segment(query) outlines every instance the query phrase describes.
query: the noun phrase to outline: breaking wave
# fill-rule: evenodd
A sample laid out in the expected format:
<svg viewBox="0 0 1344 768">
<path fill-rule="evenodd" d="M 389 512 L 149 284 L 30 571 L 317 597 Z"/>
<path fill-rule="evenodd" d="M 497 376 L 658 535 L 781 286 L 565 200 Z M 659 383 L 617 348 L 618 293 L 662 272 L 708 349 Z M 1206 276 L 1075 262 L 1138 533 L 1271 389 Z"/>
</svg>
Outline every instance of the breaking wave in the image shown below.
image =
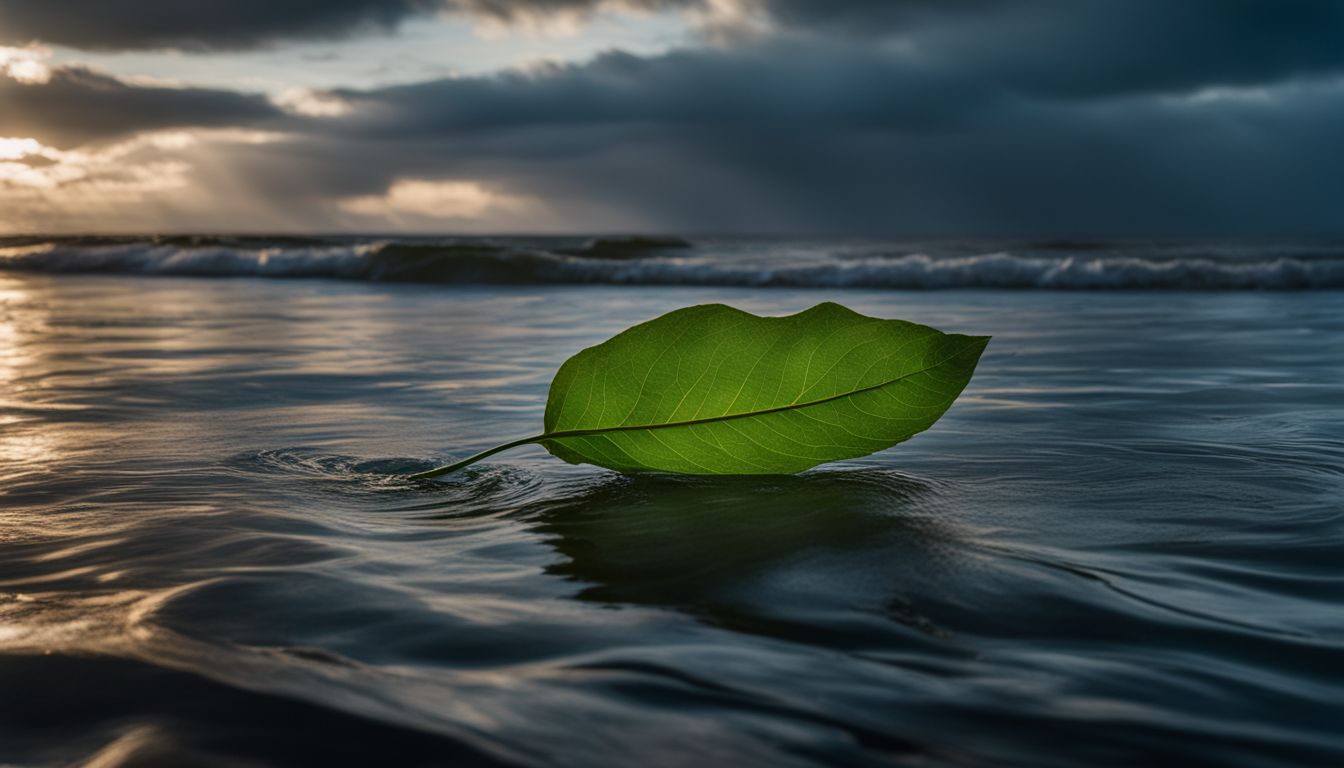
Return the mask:
<svg viewBox="0 0 1344 768">
<path fill-rule="evenodd" d="M 605 238 L 585 242 L 571 238 L 465 239 L 438 242 L 409 239 L 183 236 L 168 238 L 10 238 L 0 242 L 0 270 L 52 273 L 97 273 L 215 277 L 307 278 L 454 284 L 593 284 L 932 289 L 966 288 L 1112 290 L 1174 289 L 1197 290 L 1299 290 L 1344 288 L 1344 245 L 1114 245 L 1102 243 L 1045 242 L 1016 247 L 1003 244 L 940 244 L 915 249 L 874 242 L 857 246 L 840 242 L 722 241 L 694 244 L 675 238 Z"/>
</svg>

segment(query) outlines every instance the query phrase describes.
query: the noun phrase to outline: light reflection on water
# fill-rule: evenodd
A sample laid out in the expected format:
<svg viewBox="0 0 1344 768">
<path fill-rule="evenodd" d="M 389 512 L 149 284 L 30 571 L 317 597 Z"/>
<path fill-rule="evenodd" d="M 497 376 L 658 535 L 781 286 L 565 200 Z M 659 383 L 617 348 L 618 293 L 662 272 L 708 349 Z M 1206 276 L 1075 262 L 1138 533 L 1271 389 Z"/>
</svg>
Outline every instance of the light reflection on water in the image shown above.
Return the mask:
<svg viewBox="0 0 1344 768">
<path fill-rule="evenodd" d="M 1248 765 L 1337 762 L 1344 643 L 1341 491 L 1344 484 L 1344 325 L 1332 294 L 1258 295 L 825 292 L 623 288 L 451 288 L 307 282 L 0 276 L 0 682 L 0 760 L 35 766 L 97 758 L 108 766 L 142 762 L 603 764 L 637 753 L 653 764 L 1124 764 L 1180 761 Z M 636 322 L 676 307 L 714 299 L 768 314 L 793 311 L 823 300 L 995 338 L 969 391 L 933 430 L 894 450 L 792 478 L 624 478 L 524 449 L 440 482 L 410 483 L 399 476 L 536 429 L 551 374 L 567 356 Z"/>
</svg>

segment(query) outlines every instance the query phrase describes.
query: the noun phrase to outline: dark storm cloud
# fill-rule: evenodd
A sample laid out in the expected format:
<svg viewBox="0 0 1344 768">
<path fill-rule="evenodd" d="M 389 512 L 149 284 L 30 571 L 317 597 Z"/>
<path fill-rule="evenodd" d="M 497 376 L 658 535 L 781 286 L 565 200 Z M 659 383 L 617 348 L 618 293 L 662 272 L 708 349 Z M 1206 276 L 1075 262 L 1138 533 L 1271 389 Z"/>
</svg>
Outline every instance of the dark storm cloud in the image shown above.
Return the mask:
<svg viewBox="0 0 1344 768">
<path fill-rule="evenodd" d="M 950 88 L 950 74 L 927 69 L 918 59 L 832 45 L 769 44 L 731 51 L 713 50 L 682 51 L 647 58 L 613 51 L 581 65 L 556 65 L 524 73 L 508 73 L 492 77 L 454 78 L 370 91 L 344 91 L 339 95 L 357 108 L 355 117 L 343 124 L 350 130 L 393 136 L 441 136 L 553 126 L 607 124 L 655 124 L 688 129 L 741 130 L 764 133 L 810 131 L 826 125 L 883 130 L 925 130 L 942 127 L 969 111 L 981 112 L 995 107 L 995 94 L 964 78 Z"/>
<path fill-rule="evenodd" d="M 541 200 L 575 229 L 638 228 L 690 231 L 1045 232 L 1313 232 L 1339 230 L 1338 201 L 1344 199 L 1344 160 L 1336 137 L 1344 134 L 1344 3 L 1302 0 L 1022 0 L 903 1 L 760 0 L 777 27 L 770 33 L 725 36 L 727 42 L 647 57 L 612 51 L 585 63 L 368 90 L 333 90 L 350 111 L 323 117 L 282 114 L 262 97 L 210 90 L 144 88 L 79 70 L 59 70 L 47 85 L 0 82 L 0 133 L 69 142 L 175 125 L 260 126 L 289 134 L 281 143 L 218 146 L 213 161 L 244 180 L 255 197 L 319 226 L 343 199 L 380 195 L 399 179 L 464 180 Z M 213 32 L 200 45 L 248 44 L 280 35 L 384 25 L 437 4 L 408 2 L 241 5 L 236 35 Z M 144 13 L 118 4 L 128 23 L 87 31 L 113 47 L 188 39 L 165 31 L 145 37 Z M 515 2 L 460 0 L 452 5 L 496 17 L 590 7 L 588 0 Z M 335 26 L 301 21 L 304 14 L 326 14 Z"/>
<path fill-rule="evenodd" d="M 557 66 L 527 74 L 452 79 L 378 90 L 341 92 L 354 111 L 343 119 L 305 123 L 318 134 L 284 161 L 267 157 L 268 147 L 239 149 L 274 196 L 377 194 L 398 178 L 466 178 L 536 195 L 562 209 L 573 204 L 619 213 L 618 218 L 670 230 L 775 231 L 1055 232 L 1320 231 L 1338 228 L 1334 201 L 1344 199 L 1344 159 L 1333 148 L 1344 129 L 1344 86 L 1336 81 L 1280 84 L 1270 89 L 1165 92 L 1121 91 L 1107 99 L 1042 94 L 1035 81 L 1010 71 L 972 75 L 949 61 L 874 48 L 791 41 L 645 57 L 612 53 L 583 65 Z"/>
<path fill-rule="evenodd" d="M 341 96 L 359 108 L 343 128 L 389 136 L 454 136 L 471 132 L 601 124 L 651 124 L 770 134 L 834 129 L 891 132 L 949 131 L 1007 110 L 1038 110 L 1045 104 L 1076 104 L 1080 109 L 1106 99 L 1190 95 L 1207 89 L 1258 87 L 1316 80 L 1344 74 L 1344 21 L 1344 3 L 1339 3 L 1330 20 L 1288 11 L 1283 19 L 1233 22 L 1229 14 L 1177 19 L 1167 27 L 1149 14 L 1154 8 L 1135 1 L 1134 16 L 1094 20 L 1084 35 L 1028 14 L 1008 25 L 999 11 L 903 38 L 902 44 L 863 43 L 846 36 L 765 38 L 725 48 L 706 47 L 647 57 L 612 51 L 587 62 L 481 77 L 446 79 L 372 91 L 344 91 Z M 1247 0 L 1223 0 L 1225 9 L 1255 5 Z M 1144 40 L 1149 47 L 1135 48 L 1134 40 Z M 1112 6 L 1093 0 L 1092 7 Z"/>
<path fill-rule="evenodd" d="M 194 49 L 247 47 L 282 37 L 333 37 L 363 30 L 389 29 L 405 18 L 439 4 L 428 0 L 238 0 L 197 2 L 192 0 L 0 0 L 0 41 L 19 44 L 37 41 L 88 49 L 125 49 L 171 47 Z"/>
<path fill-rule="evenodd" d="M 1085 97 L 1139 91 L 1179 91 L 1209 85 L 1245 85 L 1332 74 L 1344 68 L 1344 4 L 1333 0 L 1071 0 L 1067 2 L 1036 2 L 1012 7 L 1001 5 L 981 15 L 966 15 L 961 23 L 930 32 L 919 44 L 971 77 L 995 77 L 1039 92 L 1064 97 Z"/>
<path fill-rule="evenodd" d="M 1129 91 L 1185 89 L 1203 84 L 1247 84 L 1331 73 L 1344 66 L 1344 3 L 1334 0 L 890 0 L 738 0 L 742 6 L 775 23 L 781 35 L 847 39 L 855 47 L 893 36 L 935 66 L 969 80 L 992 78 L 1049 94 L 1083 97 Z M 248 47 L 286 38 L 327 37 L 390 29 L 408 17 L 448 11 L 506 20 L 609 7 L 706 9 L 706 0 L 628 0 L 615 4 L 593 0 L 236 0 L 226 3 L 167 0 L 0 0 L 0 43 L 44 42 L 99 49 L 178 47 L 190 49 Z"/>
<path fill-rule="evenodd" d="M 341 37 L 366 32 L 389 31 L 406 19 L 441 12 L 453 12 L 507 21 L 567 13 L 589 13 L 603 9 L 707 9 L 709 0 L 457 0 L 232 0 L 228 2 L 190 2 L 171 0 L 0 0 L 0 42 L 21 43 L 40 41 L 88 49 L 125 49 L 170 47 L 190 49 L 246 48 L 280 39 Z M 1008 0 L 740 0 L 743 7 L 787 25 L 844 25 L 857 30 L 882 30 L 1002 4 Z"/>
<path fill-rule="evenodd" d="M 408 18 L 446 11 L 471 13 L 503 19 L 568 11 L 589 11 L 599 4 L 598 0 L 523 0 L 515 3 L 502 0 L 231 0 L 225 1 L 163 0 L 0 0 L 0 42 L 19 43 L 38 41 L 94 50 L 177 48 L 193 50 L 247 48 L 281 39 L 345 37 L 361 33 L 389 31 Z M 683 4 L 677 0 L 635 0 L 626 4 L 650 7 Z"/>
<path fill-rule="evenodd" d="M 568 123 L 399 138 L 333 132 L 288 147 L 242 146 L 229 149 L 229 166 L 244 169 L 263 199 L 315 201 L 382 193 L 397 178 L 467 179 L 541 199 L 576 229 L 646 229 L 679 232 L 773 232 L 1013 234 L 1337 233 L 1339 200 L 1344 199 L 1344 156 L 1331 151 L 1344 127 L 1344 86 L 1309 87 L 1271 100 L 1233 98 L 1208 104 L 1142 98 L 1078 109 L 1063 105 L 1004 108 L 955 130 L 901 133 L 832 126 L 825 130 L 799 131 L 649 122 Z"/>
<path fill-rule="evenodd" d="M 77 67 L 55 69 L 46 83 L 24 83 L 0 76 L 0 136 L 32 136 L 49 145 L 61 147 L 117 137 L 140 131 L 181 127 L 238 127 L 280 117 L 284 114 L 263 97 L 216 89 L 178 88 L 131 85 L 111 77 Z"/>
</svg>

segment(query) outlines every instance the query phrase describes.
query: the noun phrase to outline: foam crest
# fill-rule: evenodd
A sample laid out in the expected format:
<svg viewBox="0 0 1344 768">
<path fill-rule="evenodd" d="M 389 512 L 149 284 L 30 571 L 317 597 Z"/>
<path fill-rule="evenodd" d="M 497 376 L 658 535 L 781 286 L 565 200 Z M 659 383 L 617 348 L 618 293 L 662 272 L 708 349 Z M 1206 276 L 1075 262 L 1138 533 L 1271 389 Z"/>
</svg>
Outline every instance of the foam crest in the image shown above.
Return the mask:
<svg viewBox="0 0 1344 768">
<path fill-rule="evenodd" d="M 483 240 L 432 242 L 409 240 L 346 240 L 150 239 L 142 240 L 105 238 L 0 244 L 0 269 L 52 273 L 103 273 L 213 277 L 309 278 L 460 284 L 583 284 L 828 287 L 841 288 L 936 289 L 969 288 L 1064 290 L 1298 290 L 1344 288 L 1344 250 L 1264 246 L 1113 248 L 1030 248 L 938 253 L 869 248 L 856 251 L 819 244 L 802 247 L 770 242 L 703 245 L 640 242 L 637 249 L 626 246 L 619 257 L 558 243 L 512 243 Z"/>
</svg>

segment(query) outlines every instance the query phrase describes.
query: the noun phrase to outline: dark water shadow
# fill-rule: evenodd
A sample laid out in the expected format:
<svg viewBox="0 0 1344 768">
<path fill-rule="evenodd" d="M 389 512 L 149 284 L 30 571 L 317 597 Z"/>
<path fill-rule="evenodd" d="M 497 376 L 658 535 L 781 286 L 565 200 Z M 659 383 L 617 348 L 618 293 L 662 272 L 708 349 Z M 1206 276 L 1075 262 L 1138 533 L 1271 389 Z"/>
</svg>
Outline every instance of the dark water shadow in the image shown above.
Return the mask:
<svg viewBox="0 0 1344 768">
<path fill-rule="evenodd" d="M 130 659 L 62 654 L 27 655 L 0 654 L 0 679 L 23 696 L 0 696 L 0 755 L 24 764 L 175 768 L 183 765 L 210 768 L 274 765 L 406 765 L 500 766 L 514 763 L 491 755 L 459 734 L 426 730 L 283 695 L 233 686 L 206 677 Z"/>
<path fill-rule="evenodd" d="M 970 531 L 954 521 L 946 489 L 932 481 L 887 471 L 851 471 L 777 477 L 705 478 L 654 476 L 618 478 L 571 497 L 538 504 L 528 510 L 537 529 L 563 558 L 547 571 L 582 584 L 576 598 L 613 606 L 635 605 L 671 608 L 728 629 L 828 645 L 854 647 L 892 639 L 893 634 L 944 646 L 953 636 L 922 610 L 938 593 L 930 581 L 956 561 L 972 559 Z"/>
</svg>

